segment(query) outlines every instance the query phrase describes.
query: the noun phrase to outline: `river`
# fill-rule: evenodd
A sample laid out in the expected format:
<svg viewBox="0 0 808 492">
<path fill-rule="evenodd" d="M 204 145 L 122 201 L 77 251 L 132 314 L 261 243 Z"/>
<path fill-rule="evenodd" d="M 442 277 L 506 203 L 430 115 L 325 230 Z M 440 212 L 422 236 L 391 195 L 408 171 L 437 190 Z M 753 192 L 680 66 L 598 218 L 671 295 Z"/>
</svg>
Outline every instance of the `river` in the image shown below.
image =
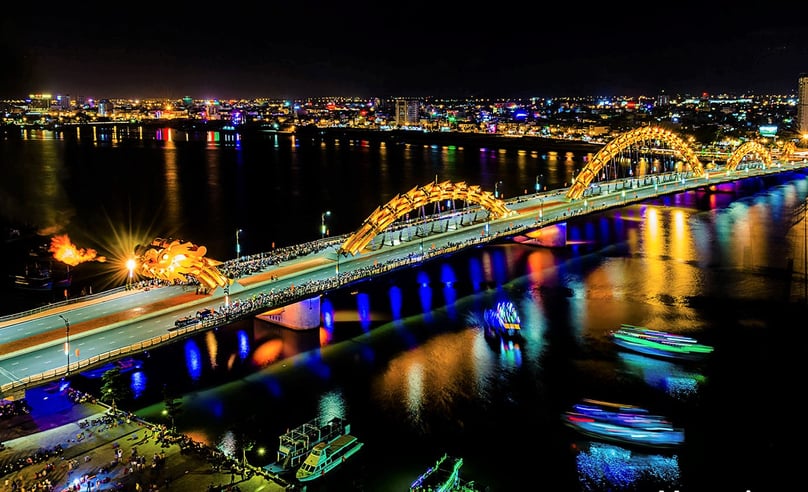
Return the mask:
<svg viewBox="0 0 808 492">
<path fill-rule="evenodd" d="M 356 284 L 322 298 L 324 321 L 320 329 L 302 333 L 247 323 L 228 326 L 140 356 L 144 367 L 130 373 L 134 411 L 150 421 L 164 421 L 161 392 L 164 385 L 183 395 L 178 430 L 237 455 L 239 435 L 256 443 L 246 456 L 253 465 L 273 462 L 279 434 L 315 417 L 344 416 L 365 447 L 336 471 L 313 483 L 308 490 L 402 491 L 444 452 L 464 457 L 461 477 L 488 491 L 555 490 L 779 490 L 802 479 L 793 459 L 800 445 L 788 429 L 799 425 L 793 399 L 805 370 L 798 370 L 806 316 L 804 207 L 808 186 L 805 174 L 792 174 L 679 194 L 569 221 L 567 246 L 559 249 L 500 243 L 470 250 L 390 275 Z M 355 230 L 377 205 L 433 179 L 463 181 L 512 196 L 535 186 L 560 187 L 583 165 L 587 156 L 532 149 L 499 149 L 382 143 L 348 139 L 304 140 L 277 134 L 258 139 L 229 139 L 229 135 L 177 136 L 168 131 L 146 137 L 95 139 L 32 132 L 26 139 L 0 142 L 3 202 L 8 218 L 49 234 L 61 233 L 108 260 L 77 265 L 70 296 L 91 287 L 96 291 L 123 283 L 111 266 L 133 243 L 170 235 L 206 245 L 212 258 L 234 257 L 236 238 L 244 255 L 318 238 L 325 210 L 329 235 Z M 563 413 L 583 398 L 638 405 L 669 418 L 686 433 L 683 446 L 663 450 L 630 447 L 586 437 L 561 422 Z M 716 348 L 706 360 L 695 363 L 665 361 L 617 350 L 608 334 L 623 322 L 689 335 Z M 513 344 L 489 343 L 479 323 L 484 311 L 501 301 L 512 301 L 520 317 L 523 339 Z M 8 291 L 4 312 L 43 299 Z M 23 242 L 6 243 L 7 271 L 16 268 Z M 76 375 L 73 385 L 93 391 L 98 381 Z"/>
</svg>

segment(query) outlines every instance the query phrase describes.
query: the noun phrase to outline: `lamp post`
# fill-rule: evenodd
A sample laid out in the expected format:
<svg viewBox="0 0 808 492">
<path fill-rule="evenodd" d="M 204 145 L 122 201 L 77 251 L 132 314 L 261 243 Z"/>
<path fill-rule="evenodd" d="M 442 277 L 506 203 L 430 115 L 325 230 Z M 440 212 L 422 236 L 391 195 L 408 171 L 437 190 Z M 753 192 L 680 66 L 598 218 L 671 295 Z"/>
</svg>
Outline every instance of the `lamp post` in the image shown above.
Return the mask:
<svg viewBox="0 0 808 492">
<path fill-rule="evenodd" d="M 321 214 L 321 238 L 325 238 L 327 230 L 326 229 L 326 223 L 325 221 L 326 217 L 330 216 L 332 211 L 328 210 L 330 211 L 326 211 Z"/>
<path fill-rule="evenodd" d="M 535 188 L 535 192 L 538 194 L 541 190 L 541 182 L 543 179 L 543 174 L 541 174 L 536 176 Z"/>
<path fill-rule="evenodd" d="M 69 321 L 62 315 L 58 315 L 63 321 L 65 325 L 66 333 L 66 340 L 64 350 L 66 357 L 67 362 L 66 375 L 69 375 L 69 366 L 70 362 L 69 351 L 69 334 L 70 328 Z"/>
<path fill-rule="evenodd" d="M 241 254 L 240 255 L 241 252 L 239 240 L 239 234 L 244 231 L 241 229 L 236 229 L 235 235 L 236 243 L 235 249 L 236 253 L 236 259 L 240 258 Z"/>
<path fill-rule="evenodd" d="M 127 289 L 131 289 L 133 284 L 133 272 L 136 264 L 135 260 L 130 258 L 131 259 L 127 260 L 126 264 L 128 271 L 128 282 Z"/>
<path fill-rule="evenodd" d="M 502 181 L 500 180 L 495 183 L 495 193 L 494 191 L 495 198 L 500 198 L 500 188 L 502 184 Z"/>
</svg>

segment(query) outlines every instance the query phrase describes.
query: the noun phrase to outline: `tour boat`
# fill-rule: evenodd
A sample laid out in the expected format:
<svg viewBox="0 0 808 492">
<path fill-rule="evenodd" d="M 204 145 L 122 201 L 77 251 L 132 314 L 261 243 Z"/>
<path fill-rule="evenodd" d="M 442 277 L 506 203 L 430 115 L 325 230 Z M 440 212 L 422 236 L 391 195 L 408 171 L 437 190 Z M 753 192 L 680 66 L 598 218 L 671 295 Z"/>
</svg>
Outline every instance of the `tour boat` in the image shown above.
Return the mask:
<svg viewBox="0 0 808 492">
<path fill-rule="evenodd" d="M 672 447 L 680 445 L 684 442 L 684 429 L 675 426 L 662 416 L 652 414 L 642 407 L 631 405 L 585 399 L 563 414 L 563 419 L 566 424 L 587 435 L 606 440 L 651 447 Z"/>
<path fill-rule="evenodd" d="M 697 360 L 702 358 L 713 352 L 714 347 L 700 343 L 694 338 L 628 324 L 621 324 L 620 328 L 611 334 L 613 341 L 619 346 L 642 354 L 666 358 Z"/>
<path fill-rule="evenodd" d="M 334 417 L 322 425 L 317 417 L 279 436 L 279 444 L 277 454 L 277 461 L 265 467 L 271 472 L 280 474 L 296 469 L 313 449 L 315 445 L 322 442 L 329 443 L 338 437 L 345 434 L 350 433 L 350 425 L 344 418 Z"/>
<path fill-rule="evenodd" d="M 500 301 L 494 308 L 486 309 L 484 313 L 484 321 L 485 335 L 488 337 L 513 338 L 517 338 L 521 336 L 521 320 L 514 304 L 510 301 Z"/>
<path fill-rule="evenodd" d="M 329 443 L 323 442 L 316 444 L 296 473 L 296 477 L 299 481 L 304 482 L 311 481 L 319 478 L 331 471 L 347 460 L 362 448 L 364 443 L 360 442 L 355 436 L 348 434 L 343 434 Z"/>
<path fill-rule="evenodd" d="M 429 468 L 410 485 L 410 492 L 452 492 L 464 489 L 457 489 L 460 485 L 460 480 L 459 471 L 463 464 L 463 459 L 460 457 L 450 457 L 445 453 L 434 465 Z"/>
</svg>

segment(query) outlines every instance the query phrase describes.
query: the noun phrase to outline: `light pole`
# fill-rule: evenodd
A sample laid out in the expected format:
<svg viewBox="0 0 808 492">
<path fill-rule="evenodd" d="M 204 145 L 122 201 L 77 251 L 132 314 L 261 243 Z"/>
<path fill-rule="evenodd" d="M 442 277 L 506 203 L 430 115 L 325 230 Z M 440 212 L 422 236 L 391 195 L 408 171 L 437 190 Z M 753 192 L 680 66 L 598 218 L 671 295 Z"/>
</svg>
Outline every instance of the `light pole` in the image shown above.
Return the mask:
<svg viewBox="0 0 808 492">
<path fill-rule="evenodd" d="M 66 375 L 69 375 L 69 366 L 70 362 L 69 351 L 70 347 L 69 346 L 69 336 L 70 328 L 69 321 L 62 315 L 57 315 L 64 321 L 66 332 L 66 340 L 64 350 L 66 356 L 67 362 Z"/>
<path fill-rule="evenodd" d="M 494 196 L 495 194 L 495 198 L 500 198 L 500 188 L 502 184 L 502 181 L 500 180 L 495 183 L 495 191 Z"/>
<path fill-rule="evenodd" d="M 326 217 L 330 217 L 331 213 L 330 209 L 329 211 L 326 211 L 321 214 L 321 238 L 325 238 L 327 230 L 326 227 Z"/>
<path fill-rule="evenodd" d="M 131 289 L 132 288 L 133 280 L 133 272 L 136 264 L 135 260 L 130 258 L 131 259 L 127 260 L 126 264 L 128 271 L 128 282 L 127 289 Z"/>
<path fill-rule="evenodd" d="M 236 259 L 240 258 L 241 254 L 239 253 L 241 252 L 239 240 L 239 234 L 244 231 L 241 229 L 236 229 L 235 235 L 236 243 L 235 249 L 236 253 Z"/>
<path fill-rule="evenodd" d="M 535 192 L 538 194 L 541 190 L 541 182 L 543 179 L 543 174 L 541 174 L 536 176 L 535 188 Z"/>
</svg>

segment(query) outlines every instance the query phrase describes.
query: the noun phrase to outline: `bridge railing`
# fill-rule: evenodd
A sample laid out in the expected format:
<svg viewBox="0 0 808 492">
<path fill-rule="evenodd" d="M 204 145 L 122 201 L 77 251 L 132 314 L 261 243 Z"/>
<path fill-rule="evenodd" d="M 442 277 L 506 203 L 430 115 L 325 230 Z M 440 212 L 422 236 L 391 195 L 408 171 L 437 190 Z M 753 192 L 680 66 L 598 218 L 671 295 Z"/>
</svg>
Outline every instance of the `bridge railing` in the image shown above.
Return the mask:
<svg viewBox="0 0 808 492">
<path fill-rule="evenodd" d="M 92 294 L 56 302 L 21 312 L 0 316 L 0 323 L 14 320 L 37 314 L 54 309 L 59 307 L 66 306 L 86 301 L 108 296 L 125 290 L 127 286 L 122 286 Z"/>
</svg>

